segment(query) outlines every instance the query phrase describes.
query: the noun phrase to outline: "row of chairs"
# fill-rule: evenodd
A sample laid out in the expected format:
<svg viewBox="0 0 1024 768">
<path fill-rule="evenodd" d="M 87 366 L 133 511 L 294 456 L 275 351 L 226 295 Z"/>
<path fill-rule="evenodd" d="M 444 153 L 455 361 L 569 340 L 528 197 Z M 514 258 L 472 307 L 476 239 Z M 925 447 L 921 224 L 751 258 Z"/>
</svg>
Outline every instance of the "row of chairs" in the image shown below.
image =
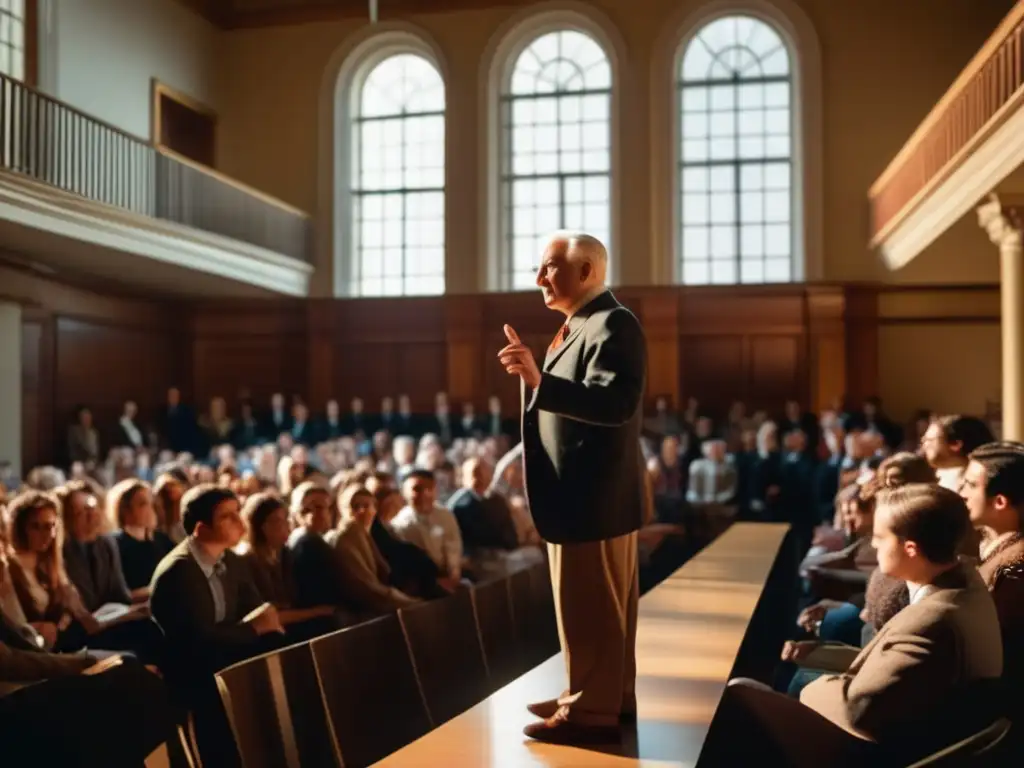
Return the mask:
<svg viewBox="0 0 1024 768">
<path fill-rule="evenodd" d="M 548 565 L 544 562 L 485 584 L 464 589 L 445 599 L 428 602 L 228 667 L 217 674 L 217 682 L 244 768 L 355 768 L 372 764 L 446 722 L 559 651 L 559 644 Z"/>
</svg>

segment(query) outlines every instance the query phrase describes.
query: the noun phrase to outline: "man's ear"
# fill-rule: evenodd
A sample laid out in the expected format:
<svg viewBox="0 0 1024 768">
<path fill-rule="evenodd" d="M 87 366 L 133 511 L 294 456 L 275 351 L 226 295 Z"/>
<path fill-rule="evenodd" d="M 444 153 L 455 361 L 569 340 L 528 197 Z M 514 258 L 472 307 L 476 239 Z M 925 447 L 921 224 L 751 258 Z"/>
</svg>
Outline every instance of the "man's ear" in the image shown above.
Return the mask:
<svg viewBox="0 0 1024 768">
<path fill-rule="evenodd" d="M 1010 507 L 1010 503 L 1007 497 L 1002 494 L 996 494 L 991 501 L 993 508 L 999 511 L 1003 511 Z"/>
<path fill-rule="evenodd" d="M 580 273 L 580 282 L 586 282 L 589 278 L 593 270 L 593 265 L 589 261 L 585 261 L 581 264 Z"/>
<path fill-rule="evenodd" d="M 902 544 L 905 554 L 910 557 L 916 557 L 920 554 L 918 546 L 915 541 L 908 540 L 904 540 Z"/>
</svg>

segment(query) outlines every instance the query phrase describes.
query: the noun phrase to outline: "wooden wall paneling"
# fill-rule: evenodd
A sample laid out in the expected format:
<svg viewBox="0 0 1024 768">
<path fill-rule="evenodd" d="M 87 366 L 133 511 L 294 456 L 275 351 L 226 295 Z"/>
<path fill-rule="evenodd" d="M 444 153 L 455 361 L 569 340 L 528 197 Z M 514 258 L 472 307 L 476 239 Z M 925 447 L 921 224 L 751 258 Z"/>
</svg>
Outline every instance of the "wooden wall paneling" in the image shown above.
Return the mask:
<svg viewBox="0 0 1024 768">
<path fill-rule="evenodd" d="M 744 347 L 745 337 L 739 334 L 725 334 L 712 336 L 687 335 L 680 339 L 679 364 L 680 395 L 683 403 L 690 397 L 696 398 L 703 406 L 724 412 L 732 400 L 747 398 L 747 376 Z"/>
<path fill-rule="evenodd" d="M 771 413 L 779 411 L 787 399 L 795 398 L 807 403 L 800 394 L 805 377 L 803 335 L 770 336 L 764 335 L 750 335 L 748 339 L 749 348 L 748 359 L 748 394 L 746 398 L 753 407 L 765 408 Z"/>
<path fill-rule="evenodd" d="M 845 295 L 842 289 L 830 287 L 820 289 L 810 288 L 807 295 L 808 355 L 808 370 L 807 383 L 810 389 L 808 405 L 815 413 L 837 405 L 847 390 L 846 339 L 844 329 Z"/>
<path fill-rule="evenodd" d="M 453 402 L 473 402 L 480 413 L 484 406 L 483 387 L 483 373 L 486 352 L 483 346 L 483 296 L 452 296 L 445 299 L 445 327 L 447 367 L 446 376 L 446 391 Z"/>
<path fill-rule="evenodd" d="M 173 330 L 108 324 L 94 319 L 58 316 L 55 325 L 55 345 L 56 351 L 54 411 L 56 435 L 62 441 L 77 406 L 87 405 L 93 413 L 103 443 L 108 445 L 125 400 L 137 401 L 144 424 L 152 423 L 163 397 L 167 383 L 176 377 L 175 335 Z M 64 445 L 61 441 L 58 453 L 63 453 Z"/>
<path fill-rule="evenodd" d="M 335 336 L 339 345 L 334 367 L 334 388 L 348 400 L 356 396 L 363 398 L 369 411 L 375 410 L 383 396 L 409 395 L 416 412 L 432 412 L 436 392 L 445 389 L 447 377 L 446 329 L 443 299 L 439 297 L 412 298 L 358 299 L 335 302 Z"/>
<path fill-rule="evenodd" d="M 851 285 L 844 288 L 844 321 L 846 356 L 846 397 L 853 403 L 863 402 L 865 398 L 877 395 L 880 390 L 879 372 L 878 309 L 878 287 L 873 285 Z"/>
<path fill-rule="evenodd" d="M 243 393 L 251 397 L 258 410 L 267 407 L 271 395 L 279 391 L 287 396 L 308 397 L 309 341 L 307 310 L 305 303 L 290 301 L 284 302 L 232 302 L 195 308 L 192 325 L 192 389 L 196 411 L 202 414 L 212 397 L 225 397 L 232 409 Z"/>
<path fill-rule="evenodd" d="M 675 408 L 682 406 L 680 398 L 680 348 L 679 341 L 678 292 L 669 290 L 661 290 L 638 297 L 636 313 L 643 327 L 647 343 L 647 381 L 646 402 L 652 405 L 654 398 L 666 394 Z"/>
<path fill-rule="evenodd" d="M 334 320 L 336 316 L 330 300 L 310 300 L 307 312 L 307 326 L 309 335 L 308 382 L 308 390 L 306 394 L 310 407 L 316 411 L 322 410 L 328 400 L 338 398 L 334 383 L 335 379 L 334 356 L 336 348 Z M 343 410 L 349 407 L 339 400 Z"/>
</svg>

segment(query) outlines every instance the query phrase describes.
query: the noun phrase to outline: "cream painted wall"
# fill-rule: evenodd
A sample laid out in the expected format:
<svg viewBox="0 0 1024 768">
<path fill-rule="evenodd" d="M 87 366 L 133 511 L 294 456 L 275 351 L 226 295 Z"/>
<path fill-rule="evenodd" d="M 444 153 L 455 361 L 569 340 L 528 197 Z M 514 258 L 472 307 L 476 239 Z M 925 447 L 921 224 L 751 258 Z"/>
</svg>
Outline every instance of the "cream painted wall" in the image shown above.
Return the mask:
<svg viewBox="0 0 1024 768">
<path fill-rule="evenodd" d="M 61 100 L 147 140 L 151 135 L 151 79 L 155 78 L 216 109 L 220 100 L 216 97 L 214 69 L 219 63 L 216 53 L 223 35 L 208 22 L 173 0 L 48 0 L 41 26 L 41 48 L 45 57 L 41 65 L 42 85 Z"/>
<path fill-rule="evenodd" d="M 891 275 L 867 248 L 868 216 L 866 190 L 1012 5 L 1012 0 L 943 0 L 940 13 L 933 0 L 797 0 L 817 31 L 822 53 L 824 152 L 824 232 L 823 277 L 828 280 L 891 280 L 897 282 L 987 281 L 996 279 L 995 260 L 969 262 L 982 242 L 979 234 L 963 229 L 942 239 L 905 271 Z M 217 59 L 221 120 L 219 156 L 224 171 L 304 209 L 319 213 L 318 174 L 325 161 L 318 147 L 320 93 L 333 53 L 367 31 L 364 19 L 228 32 L 219 48 Z M 625 159 L 621 176 L 620 283 L 643 284 L 662 281 L 657 264 L 669 241 L 652 211 L 667 204 L 655 190 L 652 156 L 664 155 L 664 147 L 652 149 L 652 141 L 664 141 L 669 134 L 652 123 L 651 114 L 662 112 L 651 89 L 654 52 L 676 24 L 704 5 L 698 0 L 589 0 L 612 21 L 623 42 L 620 149 Z M 478 211 L 482 190 L 481 64 L 490 41 L 513 16 L 524 12 L 521 6 L 415 16 L 411 20 L 434 40 L 441 52 L 448 86 L 449 211 Z M 475 291 L 485 286 L 480 215 L 448 216 L 448 286 L 451 291 Z M 321 285 L 330 286 L 330 264 L 321 262 Z"/>
<path fill-rule="evenodd" d="M 998 286 L 969 289 L 956 287 L 882 293 L 879 298 L 878 363 L 881 395 L 889 412 L 901 420 L 909 419 L 915 410 L 925 408 L 938 412 L 984 414 L 987 402 L 1001 400 L 1001 373 L 1000 296 Z"/>
</svg>

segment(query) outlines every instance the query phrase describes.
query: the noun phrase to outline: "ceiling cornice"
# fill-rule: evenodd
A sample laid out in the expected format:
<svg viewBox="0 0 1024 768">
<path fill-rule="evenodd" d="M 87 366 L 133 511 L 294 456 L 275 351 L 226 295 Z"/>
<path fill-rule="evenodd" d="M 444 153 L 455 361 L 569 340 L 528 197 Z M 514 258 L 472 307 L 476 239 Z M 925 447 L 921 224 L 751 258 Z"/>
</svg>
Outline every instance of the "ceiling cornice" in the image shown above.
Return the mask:
<svg viewBox="0 0 1024 768">
<path fill-rule="evenodd" d="M 333 0 L 329 3 L 322 0 L 281 0 L 281 4 L 277 6 L 267 2 L 261 3 L 264 7 L 250 10 L 239 8 L 236 0 L 178 0 L 176 1 L 224 30 L 293 25 L 358 18 L 369 18 L 368 0 Z M 441 13 L 493 7 L 522 5 L 532 0 L 413 0 L 380 0 L 380 20 L 389 20 L 427 13 Z"/>
</svg>

